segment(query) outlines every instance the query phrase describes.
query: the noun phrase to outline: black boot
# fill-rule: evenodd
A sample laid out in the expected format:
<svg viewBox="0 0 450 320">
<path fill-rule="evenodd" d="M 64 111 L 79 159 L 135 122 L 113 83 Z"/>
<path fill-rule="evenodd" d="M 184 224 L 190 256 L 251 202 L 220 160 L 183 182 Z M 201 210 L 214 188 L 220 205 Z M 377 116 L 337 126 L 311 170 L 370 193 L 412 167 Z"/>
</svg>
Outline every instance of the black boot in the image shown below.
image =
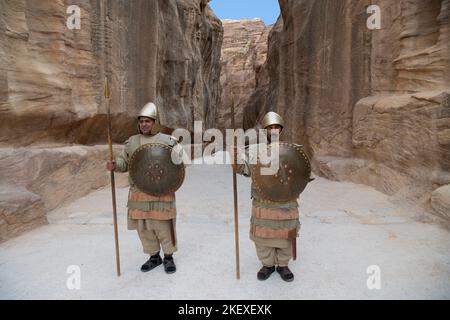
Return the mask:
<svg viewBox="0 0 450 320">
<path fill-rule="evenodd" d="M 280 274 L 281 278 L 285 281 L 290 282 L 294 280 L 294 275 L 287 266 L 283 267 L 279 266 L 277 268 L 277 272 Z"/>
<path fill-rule="evenodd" d="M 141 271 L 143 272 L 147 272 L 162 264 L 162 260 L 158 251 L 158 253 L 150 257 L 141 267 Z"/>
<path fill-rule="evenodd" d="M 262 281 L 267 280 L 270 276 L 275 270 L 275 266 L 269 267 L 264 266 L 258 271 L 257 275 L 257 279 Z"/>
<path fill-rule="evenodd" d="M 177 272 L 176 271 L 176 266 L 174 262 L 172 254 L 170 255 L 165 255 L 163 260 L 164 268 L 165 272 L 169 274 Z"/>
</svg>

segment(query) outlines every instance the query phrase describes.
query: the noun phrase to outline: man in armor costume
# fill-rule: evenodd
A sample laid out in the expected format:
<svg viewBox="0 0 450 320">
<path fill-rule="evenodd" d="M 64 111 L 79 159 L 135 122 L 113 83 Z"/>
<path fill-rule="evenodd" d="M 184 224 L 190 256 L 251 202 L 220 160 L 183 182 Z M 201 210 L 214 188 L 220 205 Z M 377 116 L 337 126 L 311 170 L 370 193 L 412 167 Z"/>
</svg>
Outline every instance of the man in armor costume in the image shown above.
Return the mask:
<svg viewBox="0 0 450 320">
<path fill-rule="evenodd" d="M 128 230 L 136 230 L 141 241 L 144 253 L 148 254 L 150 257 L 141 267 L 141 272 L 148 272 L 163 263 L 166 274 L 176 272 L 176 266 L 173 257 L 173 253 L 177 251 L 175 227 L 176 209 L 175 191 L 164 194 L 153 195 L 145 192 L 138 188 L 132 177 L 133 169 L 136 176 L 141 177 L 148 174 L 147 169 L 138 167 L 136 170 L 132 168 L 134 158 L 133 156 L 147 144 L 157 144 L 167 146 L 174 148 L 178 145 L 176 139 L 169 135 L 160 132 L 160 127 L 157 108 L 155 104 L 150 102 L 145 105 L 138 115 L 138 128 L 140 133 L 132 136 L 127 140 L 123 151 L 115 160 L 107 162 L 107 169 L 111 171 L 124 172 L 129 172 L 129 177 L 130 187 L 127 206 L 128 208 Z M 161 258 L 160 253 L 161 248 L 164 254 L 164 259 Z"/>
<path fill-rule="evenodd" d="M 289 261 L 294 257 L 296 248 L 295 244 L 300 228 L 299 213 L 297 200 L 299 193 L 288 199 L 273 199 L 263 190 L 279 190 L 278 186 L 269 181 L 264 188 L 264 183 L 258 183 L 258 175 L 255 169 L 259 169 L 255 164 L 261 147 L 270 149 L 274 134 L 280 134 L 284 127 L 284 122 L 281 116 L 274 112 L 268 112 L 262 120 L 262 128 L 266 129 L 268 144 L 254 144 L 247 146 L 238 159 L 242 160 L 236 166 L 237 173 L 252 178 L 251 190 L 252 206 L 250 238 L 255 244 L 257 255 L 263 266 L 257 273 L 257 279 L 266 280 L 276 270 L 284 281 L 290 282 L 294 280 L 294 276 L 288 266 Z M 281 173 L 285 178 L 283 185 L 289 189 L 295 183 L 304 183 L 304 187 L 309 180 L 310 168 L 308 159 L 302 150 L 302 146 L 284 143 L 289 149 L 302 154 L 298 161 L 294 153 L 293 162 L 302 164 L 305 173 L 302 177 L 295 170 L 283 165 L 286 174 Z M 278 177 L 281 171 L 273 176 Z"/>
</svg>

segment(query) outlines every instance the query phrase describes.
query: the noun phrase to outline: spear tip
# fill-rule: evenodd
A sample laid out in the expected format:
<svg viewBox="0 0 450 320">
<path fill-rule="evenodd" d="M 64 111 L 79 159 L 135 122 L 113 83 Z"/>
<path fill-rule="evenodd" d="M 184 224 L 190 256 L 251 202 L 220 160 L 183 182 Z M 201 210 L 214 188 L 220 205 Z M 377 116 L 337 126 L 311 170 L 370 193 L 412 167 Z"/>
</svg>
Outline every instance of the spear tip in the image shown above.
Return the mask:
<svg viewBox="0 0 450 320">
<path fill-rule="evenodd" d="M 105 77 L 104 86 L 104 95 L 106 99 L 109 99 L 110 97 L 110 91 L 108 82 L 108 78 L 106 77 Z"/>
</svg>

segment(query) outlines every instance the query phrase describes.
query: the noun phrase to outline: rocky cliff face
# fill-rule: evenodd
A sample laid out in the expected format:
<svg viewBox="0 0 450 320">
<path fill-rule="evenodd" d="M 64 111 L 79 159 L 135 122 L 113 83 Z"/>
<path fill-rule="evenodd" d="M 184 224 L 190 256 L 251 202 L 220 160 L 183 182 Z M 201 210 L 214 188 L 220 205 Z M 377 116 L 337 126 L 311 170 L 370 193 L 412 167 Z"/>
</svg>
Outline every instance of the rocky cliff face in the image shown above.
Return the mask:
<svg viewBox="0 0 450 320">
<path fill-rule="evenodd" d="M 49 142 L 92 144 L 105 142 L 105 110 L 102 101 L 104 76 L 109 75 L 112 92 L 111 107 L 113 114 L 116 141 L 121 142 L 135 130 L 134 115 L 147 101 L 154 101 L 160 106 L 162 122 L 165 126 L 192 128 L 194 119 L 204 121 L 207 126 L 212 126 L 219 101 L 220 50 L 222 39 L 222 26 L 204 0 L 115 1 L 95 0 L 81 0 L 76 3 L 81 9 L 81 29 L 69 30 L 65 24 L 70 15 L 65 12 L 72 1 L 44 1 L 16 0 L 11 1 L 0 1 L 0 112 L 0 143 L 4 145 L 24 145 Z"/>
<path fill-rule="evenodd" d="M 132 1 L 82 0 L 76 1 L 56 0 L 0 0 L 0 147 L 0 200 L 2 207 L 0 214 L 0 238 L 4 239 L 44 222 L 46 211 L 72 200 L 108 183 L 108 176 L 104 168 L 108 150 L 103 146 L 69 146 L 73 144 L 106 144 L 106 113 L 103 97 L 104 77 L 108 76 L 112 93 L 111 104 L 114 142 L 121 143 L 136 130 L 135 115 L 146 102 L 153 101 L 159 106 L 162 124 L 167 127 L 192 129 L 194 120 L 202 120 L 206 127 L 213 127 L 219 103 L 220 52 L 223 33 L 222 24 L 207 5 L 208 0 L 136 0 Z M 72 30 L 67 27 L 66 21 L 74 12 L 66 13 L 68 7 L 75 4 L 81 9 L 81 28 Z M 22 199 L 23 205 L 18 207 L 8 199 Z"/>
<path fill-rule="evenodd" d="M 258 86 L 262 85 L 259 81 L 257 75 L 262 73 L 261 68 L 266 60 L 268 36 L 271 28 L 266 26 L 262 20 L 258 19 L 251 20 L 223 20 L 224 35 L 221 56 L 221 75 L 220 80 L 222 92 L 220 105 L 216 120 L 216 127 L 220 129 L 232 128 L 231 123 L 231 110 L 232 104 L 234 101 L 235 113 L 235 123 L 237 127 L 243 127 L 243 110 L 249 99 Z"/>
<path fill-rule="evenodd" d="M 450 101 L 450 0 L 387 1 L 334 1 L 280 0 L 282 14 L 269 36 L 268 60 L 262 69 L 267 71 L 268 83 L 258 88 L 245 108 L 244 122 L 247 127 L 253 126 L 269 110 L 279 111 L 286 120 L 285 138 L 305 145 L 314 159 L 316 171 L 332 179 L 346 179 L 371 185 L 386 193 L 426 205 L 434 201 L 430 194 L 434 189 L 450 184 Z M 381 8 L 381 30 L 369 30 L 365 24 L 370 16 L 365 10 L 372 3 Z M 440 207 L 449 201 L 440 200 L 434 207 Z"/>
</svg>

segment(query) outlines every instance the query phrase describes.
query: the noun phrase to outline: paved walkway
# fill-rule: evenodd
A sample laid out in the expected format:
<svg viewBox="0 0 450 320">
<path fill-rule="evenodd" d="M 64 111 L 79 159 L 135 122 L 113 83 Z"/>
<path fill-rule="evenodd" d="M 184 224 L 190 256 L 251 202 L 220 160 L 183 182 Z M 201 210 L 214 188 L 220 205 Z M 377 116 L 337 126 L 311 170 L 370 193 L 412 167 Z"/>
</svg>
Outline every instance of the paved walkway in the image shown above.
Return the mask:
<svg viewBox="0 0 450 320">
<path fill-rule="evenodd" d="M 317 179 L 308 186 L 301 198 L 302 231 L 298 243 L 298 260 L 289 265 L 296 276 L 294 283 L 284 283 L 276 273 L 264 283 L 256 280 L 256 273 L 260 266 L 252 243 L 248 237 L 250 206 L 249 192 L 250 180 L 243 177 L 238 178 L 240 213 L 241 280 L 235 280 L 234 233 L 230 168 L 225 166 L 192 166 L 187 169 L 187 180 L 177 193 L 179 250 L 174 257 L 179 270 L 173 275 L 165 275 L 162 266 L 148 273 L 139 272 L 140 265 L 148 258 L 143 254 L 136 232 L 126 230 L 126 202 L 127 188 L 117 189 L 122 276 L 116 278 L 110 192 L 109 188 L 99 190 L 49 214 L 50 224 L 0 245 L 0 299 L 433 299 L 450 299 L 450 232 L 436 225 L 411 221 L 403 210 L 390 202 L 388 197 L 367 186 Z M 381 289 L 369 290 L 367 284 L 369 265 L 379 269 Z M 80 290 L 69 290 L 67 286 L 75 278 L 66 271 L 73 265 L 80 269 Z"/>
</svg>

